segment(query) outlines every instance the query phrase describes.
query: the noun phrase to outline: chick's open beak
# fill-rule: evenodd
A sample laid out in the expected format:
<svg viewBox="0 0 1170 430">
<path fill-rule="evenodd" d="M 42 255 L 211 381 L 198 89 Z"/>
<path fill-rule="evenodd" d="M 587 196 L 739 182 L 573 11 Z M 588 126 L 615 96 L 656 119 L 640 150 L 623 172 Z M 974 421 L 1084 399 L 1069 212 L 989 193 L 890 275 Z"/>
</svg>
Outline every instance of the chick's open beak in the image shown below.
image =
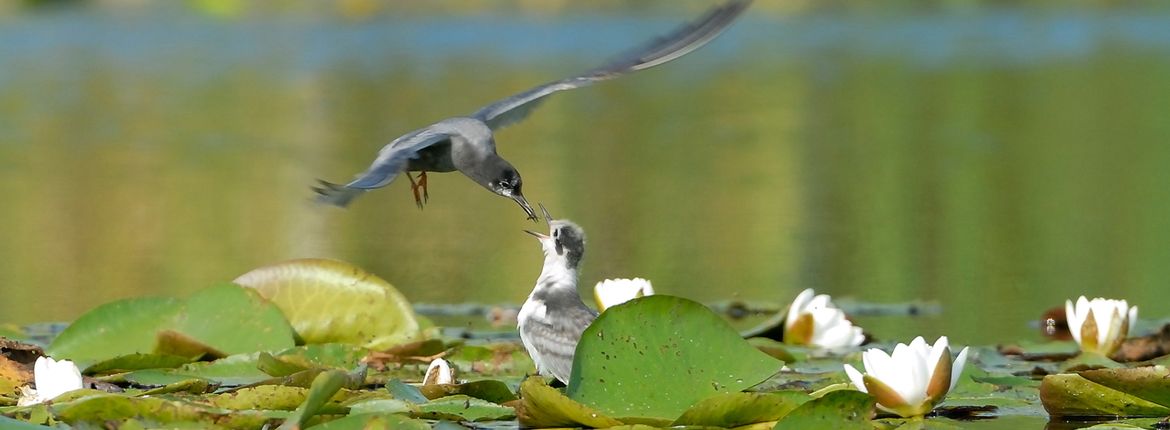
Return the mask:
<svg viewBox="0 0 1170 430">
<path fill-rule="evenodd" d="M 525 232 L 541 240 L 548 239 L 549 237 L 550 236 L 540 233 L 529 230 L 522 230 Z"/>
</svg>

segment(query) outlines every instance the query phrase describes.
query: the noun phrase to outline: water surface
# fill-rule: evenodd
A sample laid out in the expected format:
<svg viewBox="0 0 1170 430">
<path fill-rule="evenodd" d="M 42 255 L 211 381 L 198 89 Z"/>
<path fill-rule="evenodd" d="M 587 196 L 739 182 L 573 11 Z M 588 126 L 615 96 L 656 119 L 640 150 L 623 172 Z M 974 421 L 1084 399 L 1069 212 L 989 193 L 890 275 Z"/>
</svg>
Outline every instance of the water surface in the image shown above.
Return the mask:
<svg viewBox="0 0 1170 430">
<path fill-rule="evenodd" d="M 1081 294 L 1127 298 L 1140 304 L 1144 317 L 1161 318 L 1170 310 L 1170 224 L 1170 10 L 1150 8 L 972 8 L 890 12 L 843 9 L 785 12 L 765 3 L 705 50 L 659 69 L 556 96 L 525 122 L 498 133 L 499 150 L 521 170 L 529 199 L 581 224 L 589 235 L 583 285 L 611 276 L 652 278 L 657 291 L 701 300 L 787 301 L 805 287 L 866 301 L 934 300 L 944 312 L 929 318 L 861 318 L 862 324 L 879 338 L 905 341 L 915 335 L 951 335 L 953 343 L 991 343 L 1033 336 L 1027 323 L 1044 309 Z M 346 211 L 312 206 L 308 187 L 317 177 L 340 182 L 363 169 L 380 146 L 402 133 L 596 63 L 687 18 L 699 9 L 670 7 L 521 13 L 508 9 L 462 13 L 381 11 L 356 20 L 332 13 L 270 10 L 223 17 L 184 7 L 155 5 L 139 8 L 69 8 L 12 12 L 0 17 L 0 250 L 0 315 L 9 322 L 70 320 L 103 301 L 149 294 L 184 295 L 264 264 L 295 257 L 330 257 L 354 262 L 388 279 L 414 301 L 521 303 L 540 271 L 540 246 L 520 230 L 536 228 L 513 203 L 489 194 L 458 174 L 431 175 L 431 204 L 416 210 L 405 181 L 367 195 Z"/>
</svg>

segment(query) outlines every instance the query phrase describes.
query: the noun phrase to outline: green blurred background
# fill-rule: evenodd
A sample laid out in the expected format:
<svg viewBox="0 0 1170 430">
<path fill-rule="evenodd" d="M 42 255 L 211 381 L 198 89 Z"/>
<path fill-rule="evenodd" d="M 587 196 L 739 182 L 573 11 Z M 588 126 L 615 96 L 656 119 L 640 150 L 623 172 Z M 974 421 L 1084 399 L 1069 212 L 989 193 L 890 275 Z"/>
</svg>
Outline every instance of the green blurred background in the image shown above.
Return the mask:
<svg viewBox="0 0 1170 430">
<path fill-rule="evenodd" d="M 760 0 L 734 28 L 702 50 L 666 66 L 550 99 L 525 122 L 498 133 L 499 151 L 521 171 L 529 199 L 581 224 L 589 236 L 582 286 L 607 277 L 647 277 L 658 291 L 708 302 L 731 299 L 781 303 L 805 287 L 869 302 L 937 301 L 943 312 L 920 318 L 861 317 L 860 323 L 881 340 L 950 334 L 953 343 L 991 343 L 1036 337 L 1028 323 L 1046 309 L 1081 294 L 1131 299 L 1146 318 L 1163 318 L 1170 310 L 1170 8 L 1166 2 L 828 2 Z M 102 302 L 138 295 L 183 295 L 271 262 L 298 257 L 331 257 L 355 263 L 391 281 L 415 302 L 522 303 L 541 268 L 540 248 L 522 229 L 536 228 L 515 205 L 454 174 L 430 175 L 431 202 L 423 212 L 416 209 L 405 180 L 367 195 L 346 211 L 313 206 L 309 189 L 316 178 L 343 182 L 366 167 L 380 146 L 407 131 L 598 63 L 701 13 L 714 2 L 441 1 L 437 2 L 134 1 L 0 2 L 0 322 L 68 321 Z"/>
</svg>

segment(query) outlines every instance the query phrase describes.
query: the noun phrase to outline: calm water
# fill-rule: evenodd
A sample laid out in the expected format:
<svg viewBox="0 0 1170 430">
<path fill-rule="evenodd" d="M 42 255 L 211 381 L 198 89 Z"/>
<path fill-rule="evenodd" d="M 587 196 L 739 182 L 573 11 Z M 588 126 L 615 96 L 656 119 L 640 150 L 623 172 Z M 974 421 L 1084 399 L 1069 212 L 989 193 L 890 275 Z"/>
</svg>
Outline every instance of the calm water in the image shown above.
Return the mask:
<svg viewBox="0 0 1170 430">
<path fill-rule="evenodd" d="M 711 302 L 730 298 L 783 303 L 805 286 L 866 301 L 934 300 L 944 313 L 931 318 L 862 318 L 863 325 L 881 339 L 949 334 L 955 343 L 991 343 L 1033 336 L 1027 320 L 1077 294 L 1133 299 L 1148 319 L 1170 313 L 1170 29 L 1168 9 L 974 9 L 890 12 L 847 9 L 791 13 L 766 2 L 706 50 L 661 68 L 553 98 L 527 121 L 498 134 L 499 150 L 521 170 L 529 199 L 581 224 L 590 235 L 582 283 L 618 276 L 650 277 L 658 291 Z M 352 261 L 388 279 L 416 302 L 522 302 L 540 269 L 541 254 L 519 209 L 455 174 L 431 175 L 431 204 L 416 210 L 405 180 L 363 198 L 347 211 L 311 206 L 308 187 L 317 177 L 340 182 L 363 169 L 382 144 L 407 131 L 588 66 L 681 22 L 701 9 L 526 11 L 381 11 L 354 20 L 329 11 L 202 12 L 172 5 L 131 9 L 0 12 L 0 231 L 0 320 L 11 322 L 69 320 L 103 301 L 146 294 L 183 295 L 270 262 L 297 257 L 329 257 Z"/>
</svg>

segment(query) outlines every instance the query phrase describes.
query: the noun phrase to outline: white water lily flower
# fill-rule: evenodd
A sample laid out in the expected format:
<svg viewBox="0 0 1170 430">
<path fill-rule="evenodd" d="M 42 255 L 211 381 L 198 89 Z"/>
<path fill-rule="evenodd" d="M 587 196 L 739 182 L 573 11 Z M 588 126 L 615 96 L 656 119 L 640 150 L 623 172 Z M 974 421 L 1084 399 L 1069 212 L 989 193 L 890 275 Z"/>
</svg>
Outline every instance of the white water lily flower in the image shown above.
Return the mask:
<svg viewBox="0 0 1170 430">
<path fill-rule="evenodd" d="M 851 381 L 858 389 L 875 397 L 879 408 L 903 417 L 921 416 L 931 411 L 956 384 L 965 365 L 968 348 L 964 347 L 952 361 L 947 339 L 944 335 L 938 339 L 933 346 L 929 346 L 922 337 L 916 337 L 909 345 L 898 343 L 891 356 L 879 349 L 869 349 L 863 353 L 863 363 L 867 373 L 863 375 L 851 365 L 845 363 L 844 368 Z"/>
<path fill-rule="evenodd" d="M 1070 301 L 1066 300 L 1066 316 L 1070 332 L 1075 341 L 1079 344 L 1082 351 L 1089 352 L 1098 352 L 1104 355 L 1109 355 L 1116 351 L 1123 343 L 1131 330 L 1137 318 L 1137 306 L 1129 307 L 1126 300 L 1116 300 L 1097 298 L 1090 300 L 1081 295 L 1075 305 Z"/>
<path fill-rule="evenodd" d="M 843 312 L 832 304 L 828 295 L 815 295 L 814 289 L 806 289 L 799 294 L 789 307 L 785 323 L 784 341 L 789 344 L 814 346 L 827 349 L 857 346 L 864 342 L 864 335 L 861 328 L 855 326 L 848 320 Z"/>
<path fill-rule="evenodd" d="M 454 371 L 446 360 L 441 358 L 437 358 L 430 363 L 423 379 L 423 385 L 451 384 L 455 383 Z"/>
<path fill-rule="evenodd" d="M 67 392 L 83 388 L 82 376 L 77 366 L 71 361 L 67 360 L 57 361 L 51 358 L 42 356 L 37 359 L 34 365 L 34 376 L 36 388 L 21 387 L 22 394 L 17 405 L 25 406 L 49 401 Z"/>
<path fill-rule="evenodd" d="M 640 297 L 653 295 L 654 293 L 651 283 L 647 280 L 642 278 L 635 278 L 633 279 L 607 279 L 596 284 L 594 288 L 594 295 L 599 311 L 603 311 L 608 308 L 628 301 Z"/>
</svg>

